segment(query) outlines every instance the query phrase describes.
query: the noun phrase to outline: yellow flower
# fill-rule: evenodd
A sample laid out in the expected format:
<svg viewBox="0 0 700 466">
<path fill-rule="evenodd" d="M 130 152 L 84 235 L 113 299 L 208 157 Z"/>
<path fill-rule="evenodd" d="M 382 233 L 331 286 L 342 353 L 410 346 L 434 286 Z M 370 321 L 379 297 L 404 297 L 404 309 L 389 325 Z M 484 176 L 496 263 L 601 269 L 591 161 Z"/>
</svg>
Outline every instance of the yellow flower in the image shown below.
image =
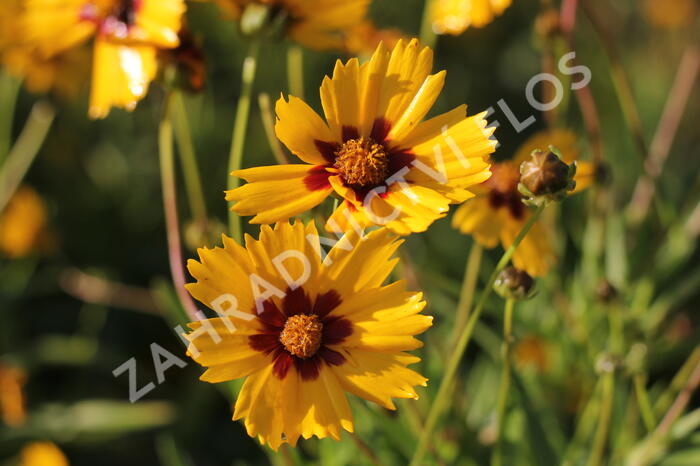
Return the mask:
<svg viewBox="0 0 700 466">
<path fill-rule="evenodd" d="M 285 442 L 295 445 L 300 437 L 340 438 L 341 429 L 353 432 L 353 419 L 345 391 L 390 409 L 395 409 L 392 398 L 418 398 L 414 386 L 426 384 L 427 379 L 405 366 L 421 360 L 404 352 L 421 347 L 422 343 L 413 337 L 431 327 L 432 317 L 419 314 L 425 305 L 421 293 L 407 291 L 403 281 L 382 286 L 399 259 L 391 258 L 400 244 L 387 229 L 379 229 L 361 238 L 354 232 L 346 234 L 321 262 L 320 241 L 314 224 L 282 222 L 274 227 L 262 226 L 259 240 L 246 236 L 246 249 L 224 235 L 222 248 L 199 250 L 200 262 L 191 260 L 187 268 L 198 281 L 187 288 L 194 297 L 224 316 L 190 324 L 188 355 L 207 369 L 200 380 L 215 383 L 246 377 L 235 407 L 233 420 L 244 419 L 248 434 L 275 449 Z"/>
<path fill-rule="evenodd" d="M 667 0 L 663 1 L 655 0 L 645 0 L 643 7 L 643 13 L 649 23 L 659 28 L 672 29 L 677 29 L 689 25 L 693 22 L 697 12 L 697 3 L 693 0 Z"/>
<path fill-rule="evenodd" d="M 20 466 L 68 466 L 69 464 L 67 459 L 58 447 L 54 443 L 48 442 L 33 442 L 24 446 L 20 454 Z"/>
<path fill-rule="evenodd" d="M 388 48 L 393 48 L 404 35 L 397 29 L 379 29 L 370 19 L 356 25 L 348 30 L 345 36 L 345 48 L 349 53 L 361 56 L 365 55 L 370 56 L 382 41 Z"/>
<path fill-rule="evenodd" d="M 89 113 L 92 118 L 104 118 L 113 106 L 133 110 L 138 101 L 144 97 L 157 69 L 156 52 L 158 48 L 175 48 L 178 44 L 178 32 L 185 7 L 183 0 L 26 0 L 26 11 L 24 17 L 25 34 L 30 44 L 35 45 L 44 56 L 49 57 L 77 46 L 94 36 L 92 83 Z"/>
<path fill-rule="evenodd" d="M 7 4 L 0 8 L 0 62 L 10 74 L 22 79 L 26 88 L 31 92 L 42 93 L 53 91 L 59 96 L 68 98 L 76 96 L 83 87 L 86 79 L 89 61 L 89 57 L 85 48 L 77 48 L 48 58 L 38 52 L 36 48 L 28 44 L 23 40 L 21 24 L 16 19 L 22 15 L 22 5 L 19 0 L 6 0 Z"/>
<path fill-rule="evenodd" d="M 23 386 L 26 380 L 26 374 L 18 368 L 5 366 L 0 365 L 0 414 L 4 423 L 9 426 L 13 427 L 23 424 L 26 418 L 25 400 L 23 390 Z"/>
<path fill-rule="evenodd" d="M 519 165 L 528 158 L 534 149 L 546 149 L 551 144 L 561 151 L 565 162 L 570 163 L 577 159 L 576 134 L 567 130 L 553 130 L 538 133 L 527 140 L 518 150 L 512 160 L 498 163 L 492 165 L 493 175 L 490 179 L 474 190 L 477 196 L 459 208 L 453 218 L 453 226 L 466 234 L 471 234 L 478 243 L 487 248 L 493 248 L 500 243 L 505 250 L 511 245 L 531 214 L 530 210 L 522 202 L 522 197 L 517 188 L 520 177 Z M 552 243 L 552 232 L 542 221 L 535 223 L 516 250 L 512 259 L 514 266 L 533 276 L 544 276 L 555 259 Z M 576 191 L 584 189 L 594 181 L 595 171 L 593 163 L 577 162 L 578 168 L 575 179 L 577 184 Z"/>
<path fill-rule="evenodd" d="M 11 258 L 18 258 L 26 256 L 42 248 L 47 238 L 47 218 L 45 206 L 39 195 L 31 188 L 27 186 L 22 186 L 16 192 L 0 215 L 0 252 Z"/>
<path fill-rule="evenodd" d="M 431 75 L 433 51 L 414 40 L 407 44 L 400 40 L 391 53 L 380 44 L 369 62 L 362 65 L 355 58 L 344 64 L 337 61 L 332 79 L 326 76 L 320 90 L 326 122 L 298 97 L 280 98 L 276 104 L 277 122 L 275 127 L 277 136 L 297 156 L 306 163 L 252 168 L 232 173 L 250 182 L 227 193 L 226 200 L 237 201 L 231 209 L 242 215 L 256 215 L 250 223 L 273 223 L 301 213 L 319 204 L 333 192 L 344 200 L 330 219 L 326 228 L 330 231 L 344 231 L 357 225 L 384 225 L 398 234 L 425 231 L 432 222 L 445 215 L 451 203 L 460 203 L 473 196 L 469 188 L 488 179 L 490 172 L 486 157 L 493 152 L 496 142 L 489 139 L 495 128 L 486 128 L 485 113 L 467 118 L 465 105 L 421 123 L 439 95 L 446 77 L 444 71 Z"/>
<path fill-rule="evenodd" d="M 334 48 L 342 48 L 343 42 L 343 32 L 362 22 L 365 17 L 371 0 L 212 0 L 231 18 L 235 20 L 240 19 L 245 7 L 251 4 L 258 4 L 269 5 L 278 14 L 286 15 L 285 34 L 291 39 L 309 48 L 320 50 Z"/>
<path fill-rule="evenodd" d="M 432 8 L 432 12 L 433 30 L 438 34 L 445 34 L 458 35 L 462 33 L 470 26 L 477 27 L 483 27 L 492 21 L 495 17 L 499 15 L 511 4 L 511 0 L 434 0 Z"/>
</svg>

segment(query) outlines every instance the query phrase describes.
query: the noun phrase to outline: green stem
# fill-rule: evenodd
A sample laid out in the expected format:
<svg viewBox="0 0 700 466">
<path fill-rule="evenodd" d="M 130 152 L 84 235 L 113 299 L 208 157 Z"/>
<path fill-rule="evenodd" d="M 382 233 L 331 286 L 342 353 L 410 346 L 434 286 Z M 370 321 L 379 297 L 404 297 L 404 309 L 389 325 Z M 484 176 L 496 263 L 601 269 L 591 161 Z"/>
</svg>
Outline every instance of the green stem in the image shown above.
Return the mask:
<svg viewBox="0 0 700 466">
<path fill-rule="evenodd" d="M 619 103 L 626 123 L 633 137 L 634 143 L 642 161 L 646 159 L 648 151 L 644 136 L 641 120 L 628 75 L 623 65 L 613 37 L 591 5 L 589 0 L 583 0 L 581 4 L 586 15 L 590 21 L 602 44 L 610 65 L 610 73 Z"/>
<path fill-rule="evenodd" d="M 434 31 L 432 21 L 432 9 L 434 0 L 425 0 L 424 9 L 420 27 L 419 39 L 423 46 L 429 46 L 434 51 L 437 40 L 437 36 Z"/>
<path fill-rule="evenodd" d="M 287 68 L 289 92 L 290 94 L 303 100 L 304 98 L 304 82 L 303 59 L 303 51 L 302 47 L 296 44 L 291 44 L 287 50 Z"/>
<path fill-rule="evenodd" d="M 504 315 L 503 342 L 502 354 L 503 364 L 497 405 L 496 432 L 496 442 L 491 462 L 492 466 L 501 466 L 503 463 L 503 428 L 507 406 L 511 375 L 510 356 L 512 337 L 512 322 L 514 305 L 515 301 L 509 298 L 506 302 Z"/>
<path fill-rule="evenodd" d="M 0 171 L 0 212 L 2 211 L 22 181 L 43 143 L 47 135 L 55 116 L 55 112 L 51 105 L 42 100 L 34 104 L 28 119 L 19 137 L 10 151 Z"/>
<path fill-rule="evenodd" d="M 445 374 L 439 386 L 437 395 L 431 407 L 417 446 L 410 464 L 414 466 L 420 465 L 427 449 L 428 443 L 439 418 L 447 404 L 450 400 L 448 394 L 455 377 L 459 364 L 466 350 L 475 326 L 488 298 L 491 294 L 493 285 L 498 275 L 506 266 L 520 243 L 540 216 L 546 204 L 541 204 L 530 217 L 512 244 L 500 259 L 496 267 L 487 281 L 475 309 L 463 330 L 446 367 Z"/>
<path fill-rule="evenodd" d="M 602 384 L 601 405 L 599 415 L 599 420 L 588 463 L 588 466 L 599 466 L 601 462 L 607 441 L 612 411 L 614 394 L 615 380 L 615 375 L 614 371 L 610 371 L 603 376 Z"/>
<path fill-rule="evenodd" d="M 172 121 L 183 170 L 184 180 L 190 208 L 194 219 L 198 222 L 206 223 L 207 219 L 207 215 L 206 204 L 203 192 L 200 173 L 192 139 L 186 108 L 182 93 L 177 91 L 173 91 L 172 98 Z"/>
<path fill-rule="evenodd" d="M 168 254 L 171 274 L 177 296 L 189 319 L 193 321 L 198 320 L 196 305 L 185 288 L 186 279 L 183 266 L 184 264 L 182 255 L 180 231 L 177 208 L 176 181 L 175 175 L 173 141 L 173 128 L 170 114 L 172 99 L 172 94 L 168 91 L 159 127 L 158 140 L 164 211 L 166 227 Z"/>
<path fill-rule="evenodd" d="M 243 63 L 242 74 L 241 91 L 237 106 L 235 120 L 232 137 L 231 148 L 229 160 L 229 167 L 228 190 L 232 190 L 240 186 L 240 178 L 236 176 L 231 176 L 231 172 L 241 169 L 244 146 L 250 111 L 252 90 L 256 72 L 259 50 L 260 46 L 259 42 L 255 41 L 250 44 L 249 52 Z M 242 240 L 242 227 L 240 217 L 234 212 L 229 210 L 229 229 L 235 240 L 240 243 Z"/>
<path fill-rule="evenodd" d="M 615 371 L 614 362 L 610 362 L 614 367 L 605 367 L 601 369 L 605 371 L 602 377 L 602 382 L 601 403 L 598 418 L 598 423 L 588 463 L 588 466 L 598 466 L 601 464 L 608 438 L 611 420 L 614 397 L 615 385 Z M 624 350 L 623 329 L 624 331 L 622 316 L 619 308 L 613 307 L 607 309 L 609 324 L 608 348 L 613 358 L 620 357 Z"/>
<path fill-rule="evenodd" d="M 643 421 L 648 432 L 652 432 L 656 425 L 656 421 L 646 388 L 645 387 L 645 376 L 642 374 L 635 374 L 633 378 L 635 392 L 637 401 Z"/>
<path fill-rule="evenodd" d="M 462 330 L 468 319 L 470 309 L 472 305 L 482 257 L 483 253 L 483 247 L 474 240 L 466 264 L 456 315 L 455 324 L 453 331 L 452 341 L 456 341 L 460 331 Z"/>
<path fill-rule="evenodd" d="M 0 164 L 3 162 L 10 149 L 12 136 L 13 122 L 16 104 L 17 99 L 20 87 L 20 81 L 6 73 L 0 73 L 0 106 L 3 110 L 0 114 Z"/>
</svg>

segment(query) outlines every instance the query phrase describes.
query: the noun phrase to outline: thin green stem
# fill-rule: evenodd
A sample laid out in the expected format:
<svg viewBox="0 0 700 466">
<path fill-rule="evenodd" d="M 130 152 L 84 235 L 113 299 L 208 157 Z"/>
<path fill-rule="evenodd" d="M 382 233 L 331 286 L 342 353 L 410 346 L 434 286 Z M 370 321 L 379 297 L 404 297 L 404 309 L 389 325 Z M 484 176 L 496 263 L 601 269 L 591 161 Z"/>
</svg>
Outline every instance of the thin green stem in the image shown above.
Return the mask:
<svg viewBox="0 0 700 466">
<path fill-rule="evenodd" d="M 613 370 L 604 374 L 602 382 L 601 404 L 600 408 L 598 425 L 594 439 L 590 457 L 587 466 L 600 466 L 607 441 L 612 411 L 615 385 L 615 374 Z"/>
<path fill-rule="evenodd" d="M 437 40 L 437 36 L 434 31 L 432 21 L 432 11 L 434 0 L 425 0 L 424 10 L 421 22 L 419 37 L 421 44 L 427 46 L 434 50 Z"/>
<path fill-rule="evenodd" d="M 249 52 L 243 63 L 242 73 L 241 90 L 240 96 L 238 101 L 232 137 L 231 148 L 229 160 L 229 167 L 228 190 L 232 190 L 240 186 L 240 178 L 236 176 L 232 176 L 231 172 L 241 169 L 246 135 L 250 111 L 252 91 L 256 72 L 259 50 L 260 46 L 259 42 L 255 41 L 250 44 Z M 234 211 L 229 211 L 229 229 L 235 240 L 240 243 L 242 240 L 242 231 L 241 218 Z"/>
<path fill-rule="evenodd" d="M 0 113 L 0 164 L 4 161 L 10 149 L 12 136 L 13 122 L 17 98 L 20 87 L 20 81 L 6 73 L 0 73 L 0 106 L 3 110 Z"/>
<path fill-rule="evenodd" d="M 591 5 L 589 0 L 583 0 L 581 4 L 586 15 L 600 39 L 604 51 L 608 57 L 611 76 L 618 100 L 626 123 L 633 137 L 636 148 L 642 161 L 646 158 L 648 150 L 638 109 L 627 73 L 624 68 L 623 64 L 613 37 Z"/>
<path fill-rule="evenodd" d="M 652 432 L 656 426 L 656 421 L 645 385 L 645 381 L 646 377 L 642 374 L 635 374 L 633 378 L 635 393 L 642 419 L 648 432 Z"/>
<path fill-rule="evenodd" d="M 304 82 L 303 59 L 303 51 L 302 47 L 296 44 L 291 44 L 287 50 L 287 69 L 289 93 L 297 98 L 304 99 Z"/>
<path fill-rule="evenodd" d="M 447 364 L 443 378 L 438 389 L 437 395 L 431 407 L 410 465 L 415 466 L 420 465 L 425 454 L 431 437 L 441 414 L 449 401 L 448 393 L 453 382 L 460 362 L 467 348 L 476 324 L 488 298 L 492 292 L 493 285 L 498 275 L 507 265 L 518 246 L 540 216 L 545 206 L 543 203 L 532 214 L 515 239 L 513 243 L 505 252 L 487 281 L 478 301 L 474 311 L 471 315 L 458 340 Z"/>
<path fill-rule="evenodd" d="M 455 325 L 453 331 L 452 341 L 456 341 L 460 331 L 462 330 L 467 321 L 472 304 L 479 272 L 481 261 L 483 254 L 483 247 L 475 241 L 474 241 L 471 247 L 469 255 L 465 266 L 465 270 L 456 314 Z"/>
<path fill-rule="evenodd" d="M 201 182 L 201 177 L 196 155 L 193 144 L 191 134 L 185 103 L 181 92 L 173 91 L 171 113 L 175 136 L 182 166 L 186 190 L 191 211 L 195 221 L 205 223 L 207 220 L 207 209 Z"/>
<path fill-rule="evenodd" d="M 168 92 L 159 127 L 158 139 L 164 210 L 170 271 L 177 296 L 189 319 L 198 321 L 196 305 L 184 287 L 186 283 L 181 245 L 180 229 L 177 208 L 176 182 L 173 143 L 173 128 L 170 114 L 173 95 Z"/>
<path fill-rule="evenodd" d="M 20 135 L 10 151 L 0 171 L 0 212 L 2 211 L 20 184 L 39 151 L 47 135 L 55 116 L 55 112 L 51 105 L 43 101 L 35 103 Z"/>
<path fill-rule="evenodd" d="M 615 362 L 609 361 L 602 365 L 601 370 L 605 371 L 602 377 L 601 401 L 598 422 L 588 462 L 588 466 L 599 466 L 602 462 L 603 456 L 607 443 L 611 420 L 615 388 Z M 613 359 L 621 356 L 624 350 L 624 343 L 623 322 L 621 313 L 619 308 L 613 307 L 607 309 L 609 324 L 608 348 Z"/>
<path fill-rule="evenodd" d="M 501 466 L 503 463 L 503 428 L 508 400 L 511 378 L 511 373 L 510 356 L 512 340 L 512 324 L 514 304 L 516 302 L 512 299 L 508 299 L 505 305 L 504 318 L 502 354 L 503 364 L 497 405 L 496 430 L 496 442 L 491 461 L 492 466 Z"/>
</svg>

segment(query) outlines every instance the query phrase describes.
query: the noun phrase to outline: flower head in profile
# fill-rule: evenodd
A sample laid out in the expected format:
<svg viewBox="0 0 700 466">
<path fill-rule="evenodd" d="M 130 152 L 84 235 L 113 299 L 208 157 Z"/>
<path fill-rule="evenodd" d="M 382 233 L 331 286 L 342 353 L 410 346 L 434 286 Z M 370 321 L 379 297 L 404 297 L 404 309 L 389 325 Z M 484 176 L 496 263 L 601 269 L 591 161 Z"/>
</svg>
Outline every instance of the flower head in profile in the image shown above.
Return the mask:
<svg viewBox="0 0 700 466">
<path fill-rule="evenodd" d="M 0 254 L 13 258 L 21 258 L 40 251 L 46 247 L 50 238 L 47 228 L 47 216 L 45 204 L 37 192 L 27 186 L 21 186 L 12 197 L 0 215 Z"/>
<path fill-rule="evenodd" d="M 464 32 L 468 27 L 482 27 L 490 23 L 494 18 L 502 13 L 511 4 L 511 0 L 434 0 L 432 8 L 432 14 L 433 30 L 438 34 L 445 34 L 458 35 Z"/>
<path fill-rule="evenodd" d="M 232 210 L 242 215 L 255 215 L 251 223 L 271 223 L 287 219 L 316 206 L 333 193 L 344 200 L 328 221 L 326 228 L 331 231 L 344 231 L 357 226 L 382 225 L 399 234 L 425 231 L 432 222 L 446 214 L 450 204 L 462 202 L 474 196 L 468 189 L 488 179 L 490 174 L 487 156 L 494 151 L 496 141 L 489 139 L 495 128 L 487 128 L 485 113 L 467 118 L 465 104 L 426 121 L 422 121 L 440 94 L 445 80 L 445 71 L 431 75 L 433 51 L 414 40 L 409 43 L 400 40 L 391 52 L 379 45 L 369 62 L 361 65 L 356 58 L 344 63 L 337 61 L 332 77 L 325 77 L 320 91 L 325 120 L 299 98 L 279 99 L 276 106 L 277 120 L 275 128 L 278 137 L 304 164 L 258 167 L 233 172 L 249 183 L 227 193 L 226 200 L 235 201 Z"/>
<path fill-rule="evenodd" d="M 274 25 L 284 35 L 308 48 L 320 50 L 333 48 L 342 49 L 344 33 L 364 20 L 371 0 L 213 0 L 230 17 L 235 20 L 248 22 L 250 16 L 253 26 L 241 25 L 244 30 L 248 27 L 255 29 L 263 28 L 267 25 Z"/>
<path fill-rule="evenodd" d="M 259 241 L 246 236 L 246 249 L 224 235 L 222 248 L 199 250 L 200 262 L 192 260 L 187 266 L 197 282 L 187 286 L 193 296 L 216 311 L 221 317 L 190 323 L 188 355 L 207 369 L 200 379 L 214 383 L 246 378 L 236 403 L 233 419 L 244 419 L 247 433 L 276 450 L 285 441 L 294 446 L 300 437 L 339 438 L 342 429 L 353 432 L 353 418 L 345 393 L 349 393 L 394 410 L 393 398 L 418 398 L 414 386 L 426 384 L 426 379 L 406 366 L 420 360 L 405 352 L 423 346 L 414 336 L 430 327 L 433 318 L 420 314 L 425 305 L 421 293 L 407 291 L 404 282 L 383 285 L 397 262 L 392 256 L 400 244 L 388 230 L 380 229 L 362 237 L 353 232 L 345 235 L 322 260 L 320 242 L 315 226 L 284 222 L 272 227 L 262 226 Z"/>
<path fill-rule="evenodd" d="M 92 118 L 104 118 L 113 106 L 132 110 L 146 94 L 150 83 L 154 79 L 157 69 L 156 52 L 162 48 L 173 48 L 178 46 L 178 33 L 185 8 L 184 0 L 26 0 L 26 10 L 24 16 L 25 35 L 28 42 L 47 58 L 79 46 L 94 36 L 92 79 L 89 113 Z"/>
<path fill-rule="evenodd" d="M 48 57 L 41 53 L 24 39 L 23 29 L 17 19 L 23 14 L 23 0 L 7 0 L 0 10 L 0 62 L 8 73 L 22 79 L 24 86 L 32 93 L 46 93 L 51 92 L 60 97 L 67 98 L 75 97 L 81 90 L 87 80 L 89 65 L 89 55 L 84 47 L 79 47 Z"/>
<path fill-rule="evenodd" d="M 557 147 L 564 157 L 565 162 L 570 163 L 577 159 L 578 154 L 576 134 L 567 130 L 553 130 L 536 133 L 520 147 L 513 159 L 492 165 L 493 177 L 473 190 L 477 196 L 459 208 L 453 218 L 453 226 L 466 234 L 471 234 L 478 243 L 487 248 L 492 248 L 500 244 L 507 249 L 511 245 L 531 214 L 530 210 L 523 202 L 523 197 L 517 188 L 520 181 L 520 164 L 528 159 L 533 151 L 540 148 L 546 149 L 549 145 Z M 533 277 L 545 275 L 554 261 L 553 233 L 543 221 L 537 221 L 515 251 L 512 260 L 516 268 L 524 270 Z M 576 183 L 576 192 L 584 189 L 594 182 L 596 169 L 592 163 L 577 162 Z"/>
</svg>

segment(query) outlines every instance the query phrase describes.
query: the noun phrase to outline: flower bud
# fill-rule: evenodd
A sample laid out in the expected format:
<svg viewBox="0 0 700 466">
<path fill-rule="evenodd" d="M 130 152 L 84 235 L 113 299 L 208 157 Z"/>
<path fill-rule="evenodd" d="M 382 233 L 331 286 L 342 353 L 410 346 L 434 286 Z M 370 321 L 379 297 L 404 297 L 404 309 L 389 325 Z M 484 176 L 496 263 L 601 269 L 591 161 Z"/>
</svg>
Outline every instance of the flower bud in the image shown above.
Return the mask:
<svg viewBox="0 0 700 466">
<path fill-rule="evenodd" d="M 249 3 L 245 8 L 240 18 L 240 29 L 242 34 L 247 37 L 255 38 L 274 39 L 283 37 L 287 24 L 288 15 L 285 9 L 277 7 L 271 4 Z"/>
<path fill-rule="evenodd" d="M 549 8 L 537 16 L 535 23 L 535 30 L 539 37 L 550 38 L 559 34 L 561 29 L 559 12 L 554 8 Z"/>
<path fill-rule="evenodd" d="M 532 298 L 536 293 L 534 280 L 526 271 L 510 266 L 500 272 L 494 283 L 494 289 L 499 295 L 505 299 L 524 300 Z"/>
<path fill-rule="evenodd" d="M 603 278 L 598 284 L 596 288 L 596 293 L 597 297 L 601 302 L 605 303 L 609 303 L 613 301 L 617 296 L 617 291 L 615 287 L 607 280 Z"/>
<path fill-rule="evenodd" d="M 523 195 L 530 204 L 538 204 L 542 202 L 552 200 L 559 201 L 566 197 L 568 191 L 574 190 L 575 185 L 574 176 L 576 172 L 576 167 L 575 163 L 568 165 L 557 156 L 557 150 L 551 146 L 549 151 L 534 150 L 531 155 L 531 160 L 523 162 L 520 167 L 521 178 L 518 187 L 519 192 Z"/>
</svg>

